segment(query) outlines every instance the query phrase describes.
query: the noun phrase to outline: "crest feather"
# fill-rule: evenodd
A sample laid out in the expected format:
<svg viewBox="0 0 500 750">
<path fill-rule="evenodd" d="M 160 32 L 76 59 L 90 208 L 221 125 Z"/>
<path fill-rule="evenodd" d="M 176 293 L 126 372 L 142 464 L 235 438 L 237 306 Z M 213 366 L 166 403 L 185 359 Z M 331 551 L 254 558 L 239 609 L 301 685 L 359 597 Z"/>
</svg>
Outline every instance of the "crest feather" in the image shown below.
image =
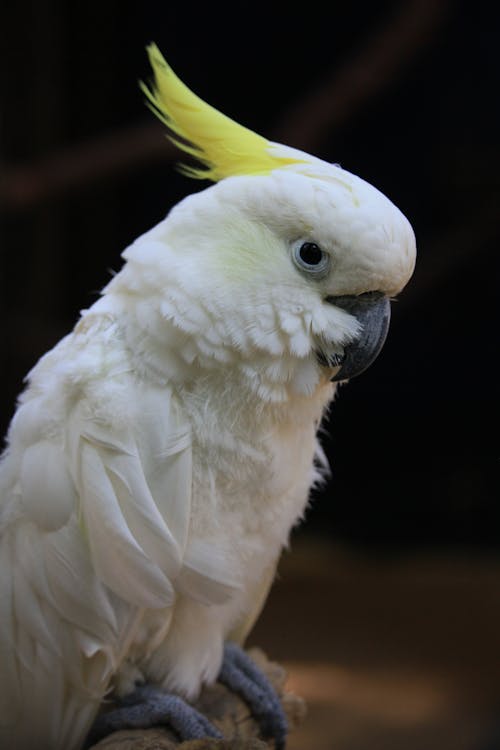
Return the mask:
<svg viewBox="0 0 500 750">
<path fill-rule="evenodd" d="M 271 154 L 272 147 L 277 145 L 234 121 L 205 102 L 195 94 L 179 79 L 163 57 L 157 46 L 153 43 L 146 48 L 154 74 L 154 83 L 150 89 L 142 82 L 141 89 L 146 96 L 150 107 L 169 130 L 168 137 L 176 146 L 196 159 L 201 167 L 181 165 L 182 171 L 192 177 L 217 181 L 229 176 L 268 174 L 274 170 L 287 165 L 302 162 L 300 158 L 290 154 L 280 156 Z"/>
</svg>

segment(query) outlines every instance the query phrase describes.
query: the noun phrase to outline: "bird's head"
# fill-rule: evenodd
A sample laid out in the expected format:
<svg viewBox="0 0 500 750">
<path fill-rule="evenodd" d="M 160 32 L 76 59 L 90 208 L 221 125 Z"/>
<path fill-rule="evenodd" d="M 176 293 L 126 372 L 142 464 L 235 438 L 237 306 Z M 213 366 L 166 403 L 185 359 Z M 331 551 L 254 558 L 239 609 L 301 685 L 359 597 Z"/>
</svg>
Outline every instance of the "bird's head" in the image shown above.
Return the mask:
<svg viewBox="0 0 500 750">
<path fill-rule="evenodd" d="M 301 359 L 333 380 L 349 379 L 367 368 L 382 348 L 389 325 L 391 298 L 398 294 L 411 276 L 415 260 L 415 238 L 409 222 L 394 204 L 374 187 L 348 171 L 303 152 L 265 139 L 240 125 L 203 102 L 180 81 L 153 44 L 148 49 L 156 80 L 152 88 L 143 87 L 152 108 L 168 127 L 170 138 L 182 149 L 194 157 L 200 166 L 181 168 L 193 177 L 213 179 L 215 185 L 185 198 L 169 213 L 168 220 L 153 231 L 152 237 L 169 249 L 160 265 L 204 305 L 204 310 L 231 344 L 243 353 L 247 348 Z M 140 244 L 124 255 L 134 262 L 142 252 Z"/>
</svg>

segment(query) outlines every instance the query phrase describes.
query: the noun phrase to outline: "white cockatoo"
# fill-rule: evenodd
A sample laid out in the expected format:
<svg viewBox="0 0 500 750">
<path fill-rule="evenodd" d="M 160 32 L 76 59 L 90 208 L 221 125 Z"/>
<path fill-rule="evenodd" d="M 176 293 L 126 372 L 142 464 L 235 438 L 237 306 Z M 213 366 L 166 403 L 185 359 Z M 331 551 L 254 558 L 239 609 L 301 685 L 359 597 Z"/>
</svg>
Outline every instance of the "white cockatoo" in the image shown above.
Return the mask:
<svg viewBox="0 0 500 750">
<path fill-rule="evenodd" d="M 106 695 L 126 695 L 142 682 L 188 701 L 220 674 L 226 641 L 242 643 L 264 604 L 281 552 L 304 511 L 311 488 L 327 469 L 316 431 L 338 383 L 363 371 L 376 356 L 386 336 L 391 298 L 399 293 L 412 274 L 415 257 L 415 238 L 407 218 L 378 190 L 339 166 L 261 137 L 208 106 L 179 80 L 154 44 L 147 48 L 156 79 L 151 88 L 143 87 L 151 106 L 164 121 L 174 142 L 200 165 L 185 168 L 192 176 L 210 178 L 215 184 L 180 201 L 159 224 L 131 244 L 123 254 L 125 263 L 69 334 L 35 364 L 20 398 L 0 467 L 0 750 L 79 750 Z"/>
</svg>

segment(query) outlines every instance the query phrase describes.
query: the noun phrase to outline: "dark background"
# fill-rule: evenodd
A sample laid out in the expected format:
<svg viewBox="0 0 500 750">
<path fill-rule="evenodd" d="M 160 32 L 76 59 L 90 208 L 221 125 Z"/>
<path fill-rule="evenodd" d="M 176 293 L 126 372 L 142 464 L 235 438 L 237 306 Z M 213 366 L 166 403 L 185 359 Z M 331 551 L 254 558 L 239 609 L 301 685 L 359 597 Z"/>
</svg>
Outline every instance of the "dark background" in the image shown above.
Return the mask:
<svg viewBox="0 0 500 750">
<path fill-rule="evenodd" d="M 419 251 L 416 274 L 393 308 L 393 324 L 383 353 L 369 371 L 343 388 L 332 411 L 326 448 L 333 465 L 333 480 L 308 511 L 307 530 L 359 548 L 396 552 L 412 548 L 458 548 L 480 553 L 500 550 L 497 344 L 499 267 L 498 179 L 499 79 L 498 28 L 494 4 L 427 1 L 287 4 L 258 2 L 181 4 L 46 0 L 4 5 L 0 12 L 1 74 L 0 169 L 1 317 L 0 426 L 5 433 L 24 376 L 37 359 L 74 325 L 80 309 L 90 306 L 112 270 L 121 267 L 120 253 L 129 242 L 160 220 L 177 200 L 203 186 L 174 171 L 175 155 L 143 101 L 137 79 L 150 77 L 144 47 L 153 39 L 185 82 L 214 106 L 266 136 L 306 150 L 355 172 L 387 194 L 413 222 Z"/>
</svg>

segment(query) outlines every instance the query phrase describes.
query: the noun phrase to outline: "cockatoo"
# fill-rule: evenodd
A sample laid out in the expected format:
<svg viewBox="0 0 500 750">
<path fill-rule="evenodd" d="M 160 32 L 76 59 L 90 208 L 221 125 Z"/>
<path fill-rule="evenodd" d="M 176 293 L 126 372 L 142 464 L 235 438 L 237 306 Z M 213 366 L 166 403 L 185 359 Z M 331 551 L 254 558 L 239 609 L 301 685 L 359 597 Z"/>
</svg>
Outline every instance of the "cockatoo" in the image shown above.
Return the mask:
<svg viewBox="0 0 500 750">
<path fill-rule="evenodd" d="M 155 81 L 143 90 L 176 145 L 196 161 L 184 171 L 215 183 L 183 199 L 154 227 L 124 250 L 124 264 L 89 310 L 83 311 L 73 331 L 42 357 L 30 373 L 11 425 L 0 469 L 0 747 L 4 750 L 79 750 L 107 696 L 139 696 L 145 721 L 151 723 L 164 695 L 168 719 L 182 737 L 210 734 L 211 725 L 198 715 L 195 731 L 181 718 L 203 685 L 221 678 L 238 688 L 238 673 L 258 689 L 261 684 L 234 644 L 242 644 L 265 603 L 281 553 L 307 505 L 311 488 L 328 471 L 316 432 L 338 384 L 362 372 L 380 352 L 388 329 L 390 301 L 409 281 L 415 262 L 415 237 L 409 222 L 388 198 L 354 174 L 297 149 L 269 141 L 210 107 L 180 81 L 154 44 L 147 48 Z M 283 747 L 286 729 L 281 716 L 275 732 L 277 746 Z"/>
</svg>

